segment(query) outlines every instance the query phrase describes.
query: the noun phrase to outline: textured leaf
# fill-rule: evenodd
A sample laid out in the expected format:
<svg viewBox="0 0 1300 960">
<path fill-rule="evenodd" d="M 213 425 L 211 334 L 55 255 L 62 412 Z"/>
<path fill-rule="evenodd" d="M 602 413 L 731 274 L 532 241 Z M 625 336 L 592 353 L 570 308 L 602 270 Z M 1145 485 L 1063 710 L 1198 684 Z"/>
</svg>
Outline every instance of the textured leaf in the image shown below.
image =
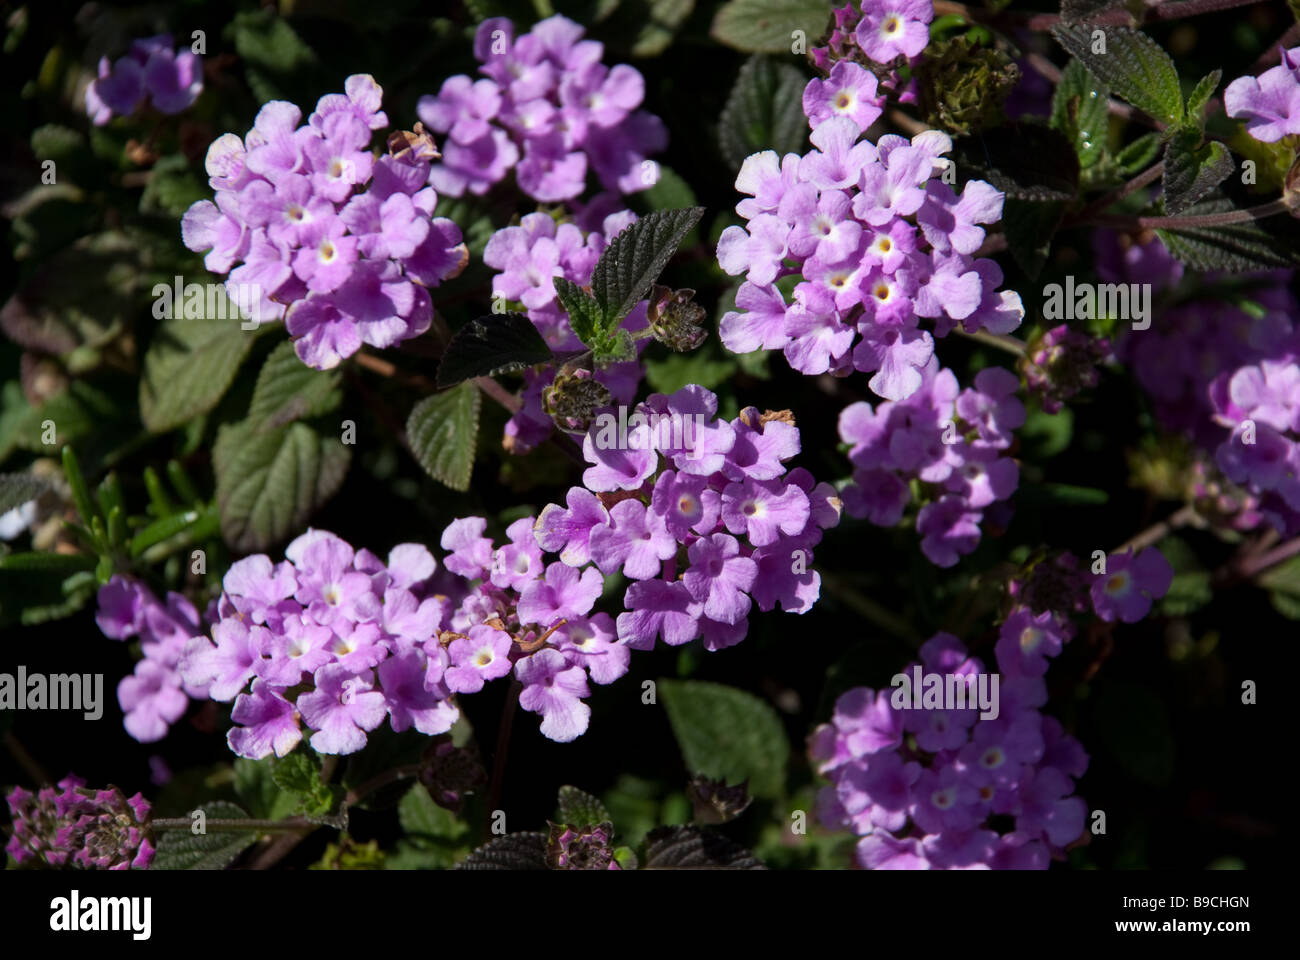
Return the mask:
<svg viewBox="0 0 1300 960">
<path fill-rule="evenodd" d="M 470 322 L 453 336 L 439 365 L 437 383 L 439 387 L 449 387 L 468 379 L 518 370 L 551 360 L 553 353 L 532 322 L 521 313 L 490 314 Z"/>
<path fill-rule="evenodd" d="M 411 450 L 422 467 L 436 480 L 455 490 L 468 490 L 475 455 L 481 395 L 473 383 L 462 383 L 452 389 L 435 394 L 418 402 L 412 410 L 407 422 L 406 429 Z"/>
<path fill-rule="evenodd" d="M 168 830 L 158 840 L 156 856 L 149 870 L 221 870 L 233 863 L 244 850 L 255 842 L 258 835 L 256 831 L 211 831 L 199 836 L 183 830 Z M 247 819 L 247 814 L 239 806 L 223 801 L 212 801 L 199 805 L 208 819 Z"/>
<path fill-rule="evenodd" d="M 829 29 L 833 4 L 828 0 L 731 0 L 719 9 L 712 23 L 711 36 L 720 43 L 745 52 L 778 53 L 791 54 L 794 40 L 792 33 L 797 30 L 802 31 L 809 47 Z"/>
<path fill-rule="evenodd" d="M 1103 157 L 1106 151 L 1107 135 L 1109 124 L 1108 106 L 1109 90 L 1093 76 L 1079 60 L 1073 58 L 1065 69 L 1053 97 L 1051 119 L 1051 127 L 1059 131 L 1073 143 L 1081 169 L 1090 167 Z"/>
<path fill-rule="evenodd" d="M 339 380 L 339 370 L 320 371 L 307 366 L 297 357 L 293 342 L 285 341 L 277 346 L 267 358 L 259 372 L 248 416 L 259 432 L 284 425 L 298 419 L 316 416 L 328 411 L 338 402 L 339 397 L 336 390 Z"/>
<path fill-rule="evenodd" d="M 218 316 L 200 319 L 177 319 L 165 321 L 156 332 L 146 353 L 139 391 L 140 414 L 145 426 L 154 433 L 166 432 L 213 408 L 233 381 L 237 370 L 255 341 L 256 332 L 241 330 L 238 307 L 226 300 L 224 290 L 217 290 Z M 181 313 L 182 305 L 174 305 L 174 310 Z"/>
<path fill-rule="evenodd" d="M 802 106 L 802 92 L 807 83 L 805 75 L 791 64 L 756 54 L 742 65 L 719 120 L 718 131 L 719 144 L 724 157 L 733 169 L 738 171 L 746 158 L 754 153 L 771 149 L 781 156 L 791 152 L 802 153 L 808 146 L 809 128 Z"/>
<path fill-rule="evenodd" d="M 1219 270 L 1241 272 L 1273 268 L 1293 268 L 1300 263 L 1300 227 L 1294 219 L 1284 216 L 1276 216 L 1262 220 L 1224 226 L 1169 229 L 1159 229 L 1155 231 L 1172 255 L 1195 271 Z M 1189 216 L 1226 212 L 1238 208 L 1231 200 L 1223 196 L 1215 195 L 1183 211 L 1180 215 Z"/>
<path fill-rule="evenodd" d="M 1222 143 L 1215 141 L 1201 144 L 1202 134 L 1200 128 L 1193 124 L 1183 124 L 1174 130 L 1166 146 L 1163 179 L 1163 190 L 1166 212 L 1171 215 L 1180 214 L 1212 192 L 1225 179 L 1234 172 L 1235 166 L 1230 153 Z"/>
<path fill-rule="evenodd" d="M 339 805 L 343 793 L 338 787 L 322 782 L 320 761 L 317 755 L 305 750 L 299 750 L 276 760 L 271 768 L 271 776 L 275 784 L 292 797 L 294 814 L 301 814 L 313 819 L 326 819 Z"/>
<path fill-rule="evenodd" d="M 1089 19 L 1114 7 L 1121 5 L 1122 0 L 1062 0 L 1061 9 L 1061 18 L 1067 22 L 1075 22 Z"/>
<path fill-rule="evenodd" d="M 1159 134 L 1153 131 L 1137 138 L 1117 153 L 1116 161 L 1122 172 L 1128 175 L 1132 175 L 1144 169 L 1154 161 L 1159 154 L 1161 142 Z"/>
<path fill-rule="evenodd" d="M 1019 265 L 1031 279 L 1037 279 L 1049 254 L 1052 239 L 1066 208 L 1066 204 L 1061 201 L 1035 202 L 1009 197 L 1004 203 L 1002 228 L 1007 240 L 1008 250 Z"/>
<path fill-rule="evenodd" d="M 1131 27 L 1059 24 L 1051 29 L 1058 42 L 1116 94 L 1155 119 L 1167 124 L 1176 124 L 1184 116 L 1184 104 L 1176 70 L 1170 57 L 1153 39 Z M 1093 31 L 1103 31 L 1105 40 L 1104 53 L 1094 51 Z"/>
<path fill-rule="evenodd" d="M 706 829 L 692 826 L 665 826 L 652 831 L 647 836 L 646 857 L 641 869 L 705 869 L 762 870 L 767 869 L 751 852 L 728 838 Z"/>
<path fill-rule="evenodd" d="M 567 785 L 560 788 L 558 798 L 560 822 L 577 827 L 612 822 L 612 817 L 603 803 L 597 798 L 576 787 Z"/>
<path fill-rule="evenodd" d="M 475 850 L 455 869 L 472 870 L 548 870 L 546 857 L 548 837 L 544 832 L 525 832 L 498 837 Z"/>
<path fill-rule="evenodd" d="M 589 346 L 594 344 L 604 329 L 602 312 L 599 305 L 593 297 L 576 284 L 562 277 L 555 277 L 553 281 L 559 302 L 568 315 L 569 321 L 574 332 L 583 343 Z"/>
<path fill-rule="evenodd" d="M 1221 81 L 1223 71 L 1216 69 L 1201 79 L 1188 97 L 1186 107 L 1186 116 L 1200 125 L 1204 124 L 1203 110 Z"/>
<path fill-rule="evenodd" d="M 700 206 L 686 209 L 655 211 L 635 221 L 613 238 L 602 253 L 594 270 L 591 286 L 593 294 L 603 313 L 606 330 L 615 327 L 647 293 L 677 249 L 682 240 L 700 219 L 704 211 Z"/>
<path fill-rule="evenodd" d="M 49 483 L 29 474 L 0 474 L 0 514 L 3 514 L 34 499 L 49 489 Z"/>
<path fill-rule="evenodd" d="M 953 153 L 961 180 L 984 179 L 1011 198 L 1040 202 L 1074 200 L 1078 188 L 1079 162 L 1072 142 L 1061 132 L 1039 124 L 1023 123 L 987 130 L 979 135 L 955 139 Z"/>
<path fill-rule="evenodd" d="M 352 453 L 337 435 L 326 435 L 303 421 L 260 433 L 249 420 L 220 428 L 213 453 L 217 500 L 223 537 L 232 548 L 244 552 L 260 551 L 301 531 L 313 511 L 335 494 L 346 473 Z"/>
<path fill-rule="evenodd" d="M 751 793 L 761 797 L 775 797 L 783 790 L 789 747 L 780 718 L 769 704 L 746 692 L 714 683 L 661 679 L 658 688 L 690 774 L 701 774 L 733 784 L 748 779 Z"/>
</svg>

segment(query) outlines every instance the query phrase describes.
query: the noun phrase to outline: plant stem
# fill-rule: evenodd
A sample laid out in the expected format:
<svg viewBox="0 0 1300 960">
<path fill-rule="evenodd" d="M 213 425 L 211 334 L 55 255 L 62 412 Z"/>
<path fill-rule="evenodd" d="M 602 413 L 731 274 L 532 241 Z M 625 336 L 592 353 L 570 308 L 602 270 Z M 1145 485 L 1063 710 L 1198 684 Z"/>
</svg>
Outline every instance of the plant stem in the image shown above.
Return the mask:
<svg viewBox="0 0 1300 960">
<path fill-rule="evenodd" d="M 1230 565 L 1220 577 L 1214 578 L 1221 584 L 1231 583 L 1252 578 L 1274 566 L 1300 553 L 1300 536 L 1287 541 L 1276 547 L 1257 556 L 1243 558 L 1238 563 Z"/>
<path fill-rule="evenodd" d="M 1135 176 L 1119 188 L 1083 208 L 1076 216 L 1069 218 L 1069 223 L 1086 221 L 1102 213 L 1111 206 L 1138 190 L 1160 178 L 1164 171 L 1164 162 L 1160 161 L 1141 173 Z"/>
<path fill-rule="evenodd" d="M 212 818 L 204 821 L 204 830 L 214 832 L 238 832 L 255 831 L 260 833 L 273 832 L 312 832 L 320 825 L 301 817 L 295 817 L 282 820 L 239 818 Z M 194 822 L 189 816 L 178 818 L 159 818 L 151 820 L 151 825 L 154 830 L 190 830 Z"/>
<path fill-rule="evenodd" d="M 1231 210 L 1223 213 L 1186 216 L 1133 217 L 1127 216 L 1099 216 L 1090 221 L 1092 225 L 1124 228 L 1186 229 L 1207 228 L 1249 222 L 1292 211 L 1291 205 L 1284 198 L 1248 208 Z"/>
<path fill-rule="evenodd" d="M 1174 530 L 1193 522 L 1198 518 L 1194 506 L 1186 505 L 1165 519 L 1147 528 L 1114 549 L 1111 553 L 1120 553 L 1130 549 L 1135 553 L 1156 543 Z"/>
<path fill-rule="evenodd" d="M 503 707 L 493 761 L 493 769 L 488 801 L 488 813 L 500 809 L 500 805 L 508 751 L 514 716 L 517 710 L 522 684 L 513 679 Z"/>
<path fill-rule="evenodd" d="M 1034 31 L 1046 31 L 1063 22 L 1060 14 L 1030 13 L 1015 11 L 990 11 L 947 0 L 935 0 L 934 9 L 936 17 L 956 13 L 973 22 L 1010 24 Z M 1253 5 L 1262 0 L 1176 0 L 1147 6 L 1138 22 L 1166 21 Z M 1125 8 L 1109 10 L 1083 18 L 1081 22 L 1090 26 L 1101 25 L 1128 25 L 1135 19 Z"/>
<path fill-rule="evenodd" d="M 354 805 L 372 793 L 399 780 L 418 777 L 423 765 L 414 763 L 396 767 L 379 774 L 355 788 L 349 791 L 343 800 L 343 807 L 349 807 Z"/>
<path fill-rule="evenodd" d="M 1004 351 L 1022 358 L 1028 353 L 1026 343 L 1012 336 L 995 334 L 982 330 L 971 333 L 956 327 L 953 332 L 963 337 Z"/>
</svg>

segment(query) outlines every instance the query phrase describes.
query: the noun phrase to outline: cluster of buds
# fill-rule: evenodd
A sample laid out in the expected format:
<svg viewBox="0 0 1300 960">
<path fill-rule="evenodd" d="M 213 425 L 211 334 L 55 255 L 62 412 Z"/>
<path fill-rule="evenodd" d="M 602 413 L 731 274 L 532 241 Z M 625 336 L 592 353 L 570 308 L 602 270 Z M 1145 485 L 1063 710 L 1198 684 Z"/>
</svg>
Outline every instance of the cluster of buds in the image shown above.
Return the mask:
<svg viewBox="0 0 1300 960">
<path fill-rule="evenodd" d="M 614 855 L 612 823 L 597 824 L 579 827 L 550 823 L 547 846 L 547 864 L 551 869 L 574 870 L 622 870 Z"/>
<path fill-rule="evenodd" d="M 114 786 L 99 790 L 85 789 L 85 780 L 70 775 L 58 783 L 57 788 L 44 787 L 35 794 L 17 786 L 6 797 L 12 822 L 12 835 L 5 849 L 17 864 L 28 866 L 69 869 L 111 869 L 146 868 L 152 862 L 155 850 L 151 837 L 149 804 L 139 793 L 128 799 Z"/>
<path fill-rule="evenodd" d="M 705 309 L 693 302 L 694 290 L 690 289 L 673 290 L 656 284 L 651 291 L 647 313 L 650 328 L 657 340 L 677 352 L 688 352 L 700 346 L 708 335 L 703 324 L 706 314 Z"/>
<path fill-rule="evenodd" d="M 1049 554 L 1041 553 L 1029 560 L 1009 585 L 1009 594 L 1017 604 L 1026 607 L 1036 615 L 1049 611 L 1062 613 L 1081 612 L 1087 608 L 1087 582 L 1076 557 L 1069 552 L 1062 551 Z"/>
<path fill-rule="evenodd" d="M 1098 380 L 1098 365 L 1112 358 L 1110 343 L 1106 338 L 1094 338 L 1061 324 L 1047 331 L 1030 343 L 1022 363 L 1023 371 L 1028 389 L 1040 397 L 1043 409 L 1047 414 L 1055 414 L 1062 408 L 1063 402 L 1083 391 L 1094 387 Z"/>
<path fill-rule="evenodd" d="M 593 370 L 579 366 L 566 365 L 557 374 L 552 383 L 543 389 L 542 398 L 543 409 L 561 430 L 575 434 L 585 434 L 592 424 L 596 411 L 613 404 L 613 395 L 605 385 L 595 378 Z"/>
</svg>

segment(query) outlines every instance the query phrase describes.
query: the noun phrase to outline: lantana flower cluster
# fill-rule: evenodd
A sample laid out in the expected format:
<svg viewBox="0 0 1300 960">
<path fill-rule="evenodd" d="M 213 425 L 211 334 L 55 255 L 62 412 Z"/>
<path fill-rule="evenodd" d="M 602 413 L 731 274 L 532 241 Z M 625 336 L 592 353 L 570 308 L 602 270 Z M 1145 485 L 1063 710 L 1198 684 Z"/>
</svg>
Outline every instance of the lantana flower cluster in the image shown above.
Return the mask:
<svg viewBox="0 0 1300 960">
<path fill-rule="evenodd" d="M 520 303 L 538 331 L 556 353 L 584 349 L 558 300 L 553 281 L 558 276 L 585 287 L 590 283 L 595 265 L 610 240 L 637 218 L 631 211 L 606 212 L 610 194 L 586 206 L 571 220 L 560 222 L 547 213 L 526 214 L 517 225 L 496 230 L 484 248 L 484 263 L 499 271 L 492 279 L 493 297 Z M 526 453 L 549 436 L 555 425 L 542 403 L 544 391 L 557 378 L 555 367 L 525 369 L 520 409 L 512 415 L 505 428 L 505 447 L 513 453 Z M 626 404 L 634 398 L 641 376 L 641 365 L 635 360 L 611 365 L 595 371 L 593 377 L 608 390 L 613 401 Z M 632 333 L 645 328 L 647 307 L 642 301 L 621 324 Z"/>
<path fill-rule="evenodd" d="M 1013 431 L 1025 423 L 1025 408 L 1015 395 L 1019 378 L 1001 367 L 987 367 L 976 375 L 973 386 L 960 391 L 953 371 L 939 368 L 937 357 L 931 357 L 922 371 L 922 387 L 903 400 L 879 403 L 856 402 L 843 410 L 838 421 L 841 440 L 852 445 L 848 456 L 854 467 L 852 482 L 842 491 L 846 511 L 880 526 L 897 525 L 912 498 L 914 482 L 931 495 L 915 519 L 923 552 L 935 564 L 947 568 L 978 546 L 985 509 L 1012 496 L 1019 483 L 1019 468 L 1014 460 L 1002 454 L 1014 440 Z"/>
<path fill-rule="evenodd" d="M 659 118 L 640 108 L 644 98 L 644 80 L 639 71 L 628 65 L 605 66 L 602 43 L 584 39 L 583 27 L 558 14 L 536 24 L 529 32 L 517 37 L 511 20 L 497 17 L 482 21 L 475 34 L 474 49 L 484 80 L 458 74 L 446 80 L 436 96 L 428 95 L 419 100 L 418 115 L 429 128 L 448 135 L 442 160 L 433 166 L 429 182 L 445 195 L 482 194 L 514 170 L 517 187 L 530 198 L 548 203 L 572 200 L 585 190 L 589 172 L 594 174 L 605 190 L 626 194 L 644 190 L 659 180 L 657 166 L 645 158 L 665 148 L 667 132 Z"/>
<path fill-rule="evenodd" d="M 469 259 L 460 230 L 451 220 L 434 216 L 438 194 L 426 184 L 435 151 L 428 136 L 398 137 L 400 148 L 377 158 L 369 147 L 374 131 L 386 126 L 381 89 L 370 75 L 353 75 L 345 81 L 345 93 L 324 95 L 304 125 L 297 105 L 284 101 L 269 101 L 258 113 L 254 127 L 243 139 L 228 132 L 210 146 L 205 162 L 216 201 L 197 201 L 182 220 L 183 241 L 193 251 L 208 251 L 204 263 L 213 273 L 228 274 L 226 291 L 246 316 L 262 322 L 283 317 L 303 362 L 317 369 L 331 369 L 366 343 L 381 349 L 424 333 L 432 322 L 432 303 L 427 289 L 459 274 Z"/>
<path fill-rule="evenodd" d="M 1018 327 L 1025 313 L 1018 293 L 997 290 L 1004 276 L 995 261 L 974 256 L 986 235 L 982 226 L 1000 220 L 1004 195 L 984 181 L 970 180 L 959 195 L 942 179 L 952 139 L 940 131 L 926 131 L 909 140 L 890 134 L 873 144 L 861 137 L 880 109 L 870 105 L 875 78 L 854 63 L 839 63 L 843 78 L 810 82 L 804 105 L 813 126 L 813 150 L 802 156 L 764 151 L 746 159 L 735 183 L 738 190 L 750 196 L 735 207 L 748 225 L 727 227 L 719 240 L 717 256 L 726 273 L 746 276 L 736 295 L 737 310 L 724 315 L 719 330 L 725 346 L 736 352 L 781 348 L 793 368 L 807 374 L 869 372 L 872 391 L 889 400 L 902 400 L 921 388 L 922 373 L 934 352 L 933 336 L 944 337 L 955 328 L 1004 334 Z M 789 303 L 778 282 L 797 277 Z M 919 327 L 922 318 L 933 321 L 933 332 Z"/>
<path fill-rule="evenodd" d="M 896 92 L 900 102 L 912 102 L 915 98 L 915 81 L 903 82 L 901 68 L 915 65 L 929 42 L 934 12 L 932 0 L 863 0 L 856 6 L 851 2 L 833 12 L 832 28 L 824 46 L 810 49 L 810 57 L 816 68 L 833 75 L 841 64 L 860 64 L 869 68 L 879 79 L 882 87 Z"/>
<path fill-rule="evenodd" d="M 16 863 L 68 869 L 111 869 L 148 868 L 155 854 L 150 828 L 150 805 L 139 792 L 128 800 L 116 786 L 98 790 L 86 789 L 83 778 L 70 775 L 53 787 L 44 787 L 34 793 L 16 786 L 6 797 L 12 824 L 5 850 Z"/>
<path fill-rule="evenodd" d="M 840 501 L 831 485 L 817 482 L 802 468 L 787 470 L 783 463 L 800 452 L 799 432 L 788 411 L 762 413 L 750 406 L 731 421 L 717 419 L 717 396 L 695 384 L 668 395 L 654 394 L 623 417 L 599 416 L 582 440 L 587 462 L 582 486 L 570 489 L 564 507 L 552 503 L 537 519 L 537 542 L 572 568 L 591 562 L 606 576 L 620 571 L 631 580 L 617 624 L 618 639 L 634 649 L 651 649 L 658 637 L 671 646 L 702 638 L 706 649 L 715 650 L 738 644 L 746 635 L 751 608 L 806 613 L 820 594 L 820 576 L 812 567 L 812 549 L 821 541 L 822 531 L 838 524 Z"/>
<path fill-rule="evenodd" d="M 191 106 L 202 92 L 202 58 L 187 48 L 173 49 L 173 38 L 169 33 L 134 40 L 128 54 L 112 62 L 106 55 L 98 63 L 97 76 L 87 87 L 85 94 L 86 112 L 96 126 L 104 126 L 114 115 L 123 116 L 132 115 L 146 100 L 162 114 L 177 114 Z"/>
<path fill-rule="evenodd" d="M 819 726 L 809 739 L 810 758 L 831 783 L 818 796 L 818 818 L 829 827 L 847 827 L 863 838 L 857 844 L 857 863 L 865 869 L 1043 869 L 1083 832 L 1087 807 L 1074 793 L 1074 781 L 1087 770 L 1088 756 L 1056 719 L 1040 712 L 1048 697 L 1043 674 L 1067 637 L 1049 612 L 1037 618 L 1022 610 L 1005 621 L 995 653 L 999 674 L 996 717 L 981 718 L 979 709 L 944 709 L 941 701 L 914 708 L 910 685 L 879 691 L 860 686 L 839 697 L 830 723 Z M 980 658 L 970 656 L 964 644 L 952 634 L 938 633 L 920 648 L 920 663 L 908 665 L 903 674 L 911 684 L 917 666 L 927 675 L 968 677 L 969 704 L 986 669 Z M 1001 832 L 994 823 L 1008 817 L 1012 828 Z"/>
<path fill-rule="evenodd" d="M 104 635 L 114 640 L 139 639 L 143 655 L 131 673 L 119 682 L 117 694 L 127 732 L 140 743 L 163 740 L 172 725 L 186 712 L 191 698 L 201 700 L 208 697 L 208 685 L 185 680 L 177 667 L 190 639 L 203 633 L 205 629 L 194 606 L 180 593 L 168 592 L 165 602 L 160 601 L 148 587 L 135 578 L 116 573 L 98 592 L 96 621 Z"/>
</svg>

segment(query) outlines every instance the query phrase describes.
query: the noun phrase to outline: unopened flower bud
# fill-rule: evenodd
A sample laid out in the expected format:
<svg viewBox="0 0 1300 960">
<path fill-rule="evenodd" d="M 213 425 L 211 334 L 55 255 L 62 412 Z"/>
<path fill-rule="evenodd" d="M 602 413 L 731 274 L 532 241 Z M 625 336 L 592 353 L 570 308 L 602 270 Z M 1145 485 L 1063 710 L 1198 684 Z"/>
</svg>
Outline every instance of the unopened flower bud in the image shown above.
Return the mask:
<svg viewBox="0 0 1300 960">
<path fill-rule="evenodd" d="M 569 433 L 585 433 L 593 420 L 596 411 L 611 404 L 613 399 L 609 389 L 595 379 L 592 370 L 580 368 L 572 371 L 561 370 L 551 385 L 543 391 L 543 407 L 546 413 L 551 416 L 559 428 Z"/>
<path fill-rule="evenodd" d="M 652 289 L 647 314 L 650 326 L 655 338 L 676 352 L 687 352 L 698 347 L 707 336 L 707 332 L 702 325 L 706 315 L 705 310 L 693 302 L 694 290 L 684 289 L 675 291 L 657 285 Z"/>
</svg>

